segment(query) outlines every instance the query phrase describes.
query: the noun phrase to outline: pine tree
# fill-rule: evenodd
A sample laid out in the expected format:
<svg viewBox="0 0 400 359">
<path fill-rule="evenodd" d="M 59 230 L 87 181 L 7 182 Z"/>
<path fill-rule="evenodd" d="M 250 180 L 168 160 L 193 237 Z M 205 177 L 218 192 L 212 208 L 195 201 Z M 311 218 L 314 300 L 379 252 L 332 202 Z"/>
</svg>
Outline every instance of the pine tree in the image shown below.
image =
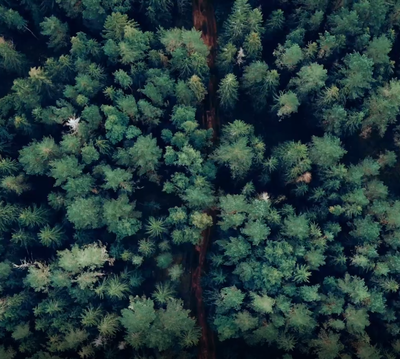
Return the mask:
<svg viewBox="0 0 400 359">
<path fill-rule="evenodd" d="M 8 71 L 15 72 L 19 73 L 23 71 L 26 61 L 25 56 L 17 51 L 12 43 L 7 41 L 2 37 L 0 37 L 0 67 Z"/>
<path fill-rule="evenodd" d="M 48 45 L 51 48 L 60 49 L 66 46 L 68 42 L 69 38 L 68 34 L 69 30 L 67 23 L 62 23 L 56 16 L 52 16 L 45 19 L 40 25 L 42 30 L 41 33 L 42 35 L 49 36 L 49 40 Z"/>
<path fill-rule="evenodd" d="M 228 109 L 233 109 L 238 99 L 238 90 L 239 84 L 236 76 L 232 74 L 227 74 L 221 81 L 220 86 L 218 90 L 222 106 Z"/>
<path fill-rule="evenodd" d="M 271 96 L 279 83 L 279 73 L 275 70 L 269 70 L 268 65 L 264 62 L 256 61 L 245 67 L 242 81 L 242 85 L 245 91 L 250 97 L 252 101 L 253 105 L 256 109 L 263 109 L 266 105 L 268 100 Z"/>
<path fill-rule="evenodd" d="M 202 28 L 192 30 L 191 1 L 176 0 L 60 0 L 4 2 L 0 5 L 0 219 L 0 358 L 58 359 L 62 357 L 113 358 L 121 356 L 186 357 L 205 355 L 208 333 L 215 334 L 216 353 L 235 354 L 237 343 L 258 357 L 266 345 L 281 357 L 354 358 L 397 358 L 399 353 L 396 297 L 399 291 L 400 203 L 396 196 L 399 98 L 395 46 L 400 23 L 398 3 L 379 0 L 332 2 L 325 0 L 300 0 L 263 3 L 245 0 L 207 4 L 202 10 Z M 200 329 L 187 307 L 191 294 L 199 307 Z M 195 293 L 187 293 L 187 282 L 192 274 Z M 189 260 L 193 251 L 200 260 Z M 211 115 L 216 124 L 204 122 Z"/>
<path fill-rule="evenodd" d="M 344 78 L 339 82 L 343 87 L 343 91 L 349 99 L 356 99 L 364 95 L 365 91 L 371 89 L 373 80 L 373 61 L 364 55 L 360 55 L 359 53 L 353 53 L 355 54 L 350 54 L 345 57 L 344 62 L 345 66 L 340 70 Z"/>
</svg>

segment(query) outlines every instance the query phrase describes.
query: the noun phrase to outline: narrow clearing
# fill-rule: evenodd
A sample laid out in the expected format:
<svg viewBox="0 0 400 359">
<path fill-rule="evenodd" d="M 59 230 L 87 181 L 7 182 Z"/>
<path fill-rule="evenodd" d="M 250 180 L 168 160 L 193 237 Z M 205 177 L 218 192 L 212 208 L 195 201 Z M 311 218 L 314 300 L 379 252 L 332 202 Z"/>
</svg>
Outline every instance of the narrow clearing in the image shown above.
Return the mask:
<svg viewBox="0 0 400 359">
<path fill-rule="evenodd" d="M 203 107 L 201 115 L 202 126 L 205 128 L 213 129 L 213 140 L 216 141 L 218 132 L 220 128 L 217 111 L 217 81 L 215 73 L 215 64 L 217 37 L 216 20 L 212 0 L 193 0 L 193 22 L 196 29 L 202 32 L 202 37 L 204 41 L 210 48 L 210 54 L 208 60 L 208 65 L 210 69 L 210 77 L 208 87 L 208 94 L 203 103 Z M 198 259 L 197 266 L 192 273 L 192 289 L 196 303 L 196 307 L 198 322 L 202 329 L 202 333 L 199 344 L 199 348 L 198 359 L 216 359 L 214 335 L 208 326 L 206 314 L 203 301 L 203 290 L 201 284 L 201 279 L 205 264 L 207 251 L 209 247 L 211 238 L 212 228 L 209 228 L 202 233 L 202 241 L 196 248 L 196 253 L 198 253 Z M 207 213 L 212 216 L 215 223 L 215 211 L 210 209 Z"/>
</svg>

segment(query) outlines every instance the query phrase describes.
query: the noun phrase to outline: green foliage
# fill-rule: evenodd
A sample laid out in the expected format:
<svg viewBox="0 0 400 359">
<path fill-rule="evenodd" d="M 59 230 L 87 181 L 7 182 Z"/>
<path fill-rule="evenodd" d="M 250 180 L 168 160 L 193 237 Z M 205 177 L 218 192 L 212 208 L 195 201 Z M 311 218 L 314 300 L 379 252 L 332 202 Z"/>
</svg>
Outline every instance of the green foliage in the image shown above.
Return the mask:
<svg viewBox="0 0 400 359">
<path fill-rule="evenodd" d="M 174 28 L 175 29 L 161 31 L 160 36 L 160 41 L 164 46 L 167 54 L 171 56 L 170 63 L 173 71 L 176 71 L 179 77 L 186 79 L 197 74 L 202 80 L 206 77 L 208 72 L 207 59 L 209 52 L 207 45 L 202 41 L 200 32 L 196 31 L 195 29 L 189 30 Z"/>
<path fill-rule="evenodd" d="M 2 358 L 7 359 L 14 359 L 16 352 L 10 347 L 6 349 L 2 344 L 0 347 L 0 353 Z"/>
<path fill-rule="evenodd" d="M 93 162 L 97 161 L 100 157 L 99 153 L 93 145 L 92 144 L 82 148 L 81 151 L 82 159 L 85 164 L 90 164 Z"/>
<path fill-rule="evenodd" d="M 163 235 L 166 231 L 166 228 L 162 219 L 157 219 L 153 217 L 150 217 L 150 218 L 147 225 L 146 226 L 146 232 L 149 236 L 151 238 L 159 237 Z"/>
<path fill-rule="evenodd" d="M 43 245 L 48 247 L 53 246 L 59 247 L 61 244 L 64 238 L 64 234 L 61 227 L 57 226 L 53 227 L 53 228 L 47 225 L 46 226 L 42 228 L 38 234 L 38 237 L 40 241 Z"/>
<path fill-rule="evenodd" d="M 174 299 L 174 297 L 175 291 L 170 284 L 168 282 L 164 284 L 162 283 L 158 284 L 155 286 L 155 290 L 152 295 L 154 299 L 159 305 L 163 305 L 169 303 L 167 302 Z"/>
<path fill-rule="evenodd" d="M 70 221 L 74 224 L 75 228 L 80 229 L 88 229 L 99 228 L 102 224 L 101 208 L 101 204 L 97 197 L 90 197 L 88 198 L 79 198 L 73 201 L 67 208 L 67 216 Z"/>
<path fill-rule="evenodd" d="M 239 84 L 235 75 L 231 74 L 227 74 L 221 81 L 218 91 L 220 98 L 222 106 L 229 109 L 233 109 L 238 99 L 238 92 Z"/>
<path fill-rule="evenodd" d="M 272 11 L 267 20 L 266 24 L 268 31 L 273 31 L 280 30 L 284 25 L 285 19 L 284 12 L 280 9 Z"/>
<path fill-rule="evenodd" d="M 297 112 L 299 107 L 300 103 L 297 96 L 294 92 L 290 91 L 289 91 L 285 93 L 280 93 L 280 94 L 277 98 L 277 106 L 279 107 L 278 112 L 277 111 L 278 116 L 283 117 L 290 115 Z"/>
<path fill-rule="evenodd" d="M 168 272 L 172 282 L 175 282 L 179 280 L 183 274 L 184 273 L 183 269 L 181 265 L 175 265 L 171 267 L 170 267 Z"/>
<path fill-rule="evenodd" d="M 343 89 L 345 95 L 350 99 L 356 99 L 362 97 L 365 93 L 365 91 L 371 89 L 373 80 L 373 61 L 364 55 L 360 55 L 359 53 L 354 53 L 346 56 L 344 60 L 344 66 L 341 70 L 343 78 L 340 82 Z"/>
<path fill-rule="evenodd" d="M 46 208 L 33 206 L 34 207 L 28 208 L 24 208 L 19 214 L 18 218 L 18 222 L 21 226 L 31 228 L 45 224 L 47 222 L 48 212 Z"/>
<path fill-rule="evenodd" d="M 161 107 L 165 104 L 165 102 L 174 92 L 174 83 L 167 73 L 160 70 L 154 69 L 150 69 L 147 73 L 147 81 L 144 89 L 140 91 L 145 95 L 151 100 L 154 105 Z"/>
<path fill-rule="evenodd" d="M 224 24 L 223 34 L 225 41 L 228 41 L 236 45 L 242 44 L 247 36 L 252 33 L 261 34 L 265 31 L 262 26 L 262 14 L 259 8 L 253 9 L 247 0 L 235 0 L 230 14 L 228 18 Z"/>
<path fill-rule="evenodd" d="M 196 99 L 199 103 L 203 101 L 207 93 L 207 91 L 201 79 L 201 78 L 196 75 L 192 75 L 194 76 L 191 76 L 188 82 L 188 86 L 194 95 Z"/>
<path fill-rule="evenodd" d="M 72 178 L 79 176 L 82 172 L 82 166 L 79 165 L 76 157 L 71 156 L 67 156 L 57 160 L 49 162 L 50 168 L 50 173 L 52 177 L 56 179 L 55 186 L 59 186 L 64 183 L 67 179 Z"/>
<path fill-rule="evenodd" d="M 171 253 L 167 252 L 163 253 L 162 253 L 155 258 L 156 260 L 157 267 L 158 267 L 162 269 L 166 269 L 171 266 L 171 265 L 173 261 L 173 257 Z"/>
<path fill-rule="evenodd" d="M 273 298 L 269 297 L 266 295 L 258 295 L 255 293 L 251 293 L 252 299 L 252 308 L 257 312 L 263 314 L 268 314 L 273 312 L 273 306 L 275 305 L 275 301 Z"/>
<path fill-rule="evenodd" d="M 20 151 L 20 156 L 19 160 L 27 174 L 44 174 L 49 168 L 49 162 L 59 156 L 59 148 L 55 143 L 53 138 L 46 137 L 40 142 L 35 142 L 28 146 L 24 148 Z"/>
<path fill-rule="evenodd" d="M 114 74 L 115 82 L 121 86 L 124 89 L 130 88 L 133 82 L 130 76 L 123 70 L 119 69 Z"/>
<path fill-rule="evenodd" d="M 130 155 L 131 155 L 136 167 L 140 176 L 145 174 L 150 177 L 155 174 L 155 172 L 159 164 L 159 160 L 161 157 L 161 149 L 157 145 L 156 139 L 149 136 L 139 136 L 133 147 L 129 151 Z"/>
<path fill-rule="evenodd" d="M 367 48 L 365 53 L 369 58 L 373 59 L 375 65 L 382 65 L 391 66 L 390 58 L 388 55 L 392 49 L 392 41 L 385 35 L 381 36 L 373 39 L 369 44 Z"/>
<path fill-rule="evenodd" d="M 307 171 L 310 169 L 311 161 L 309 158 L 308 150 L 307 146 L 298 142 L 287 142 L 278 146 L 274 151 L 274 153 L 279 162 L 278 161 L 279 165 L 283 170 L 284 175 L 287 181 L 292 181 L 296 180 Z"/>
<path fill-rule="evenodd" d="M 133 20 L 129 20 L 127 15 L 117 12 L 110 15 L 106 20 L 104 26 L 103 36 L 107 39 L 119 40 L 123 38 L 126 25 L 134 28 L 137 26 Z"/>
<path fill-rule="evenodd" d="M 138 218 L 140 218 L 140 212 L 135 211 L 135 207 L 136 203 L 129 202 L 129 198 L 123 194 L 116 199 L 112 199 L 105 201 L 103 208 L 104 222 L 107 226 L 108 231 L 116 234 L 117 238 L 123 238 L 131 236 L 137 233 L 141 227 L 141 223 Z"/>
<path fill-rule="evenodd" d="M 276 64 L 279 68 L 291 70 L 294 70 L 299 63 L 304 60 L 304 55 L 301 48 L 298 44 L 294 44 L 288 47 L 279 45 L 277 49 L 273 53 L 276 58 Z"/>
<path fill-rule="evenodd" d="M 46 17 L 44 21 L 40 25 L 42 30 L 41 33 L 42 35 L 49 36 L 48 46 L 51 48 L 60 49 L 67 46 L 69 38 L 68 32 L 69 32 L 68 24 L 61 22 L 55 15 L 50 17 Z"/>
<path fill-rule="evenodd" d="M 269 70 L 268 65 L 264 62 L 256 61 L 245 67 L 243 75 L 243 80 L 242 85 L 245 91 L 249 96 L 252 100 L 253 106 L 257 109 L 263 109 L 266 105 L 268 100 L 273 92 L 277 86 L 279 82 L 279 73 L 275 70 Z"/>
<path fill-rule="evenodd" d="M 26 177 L 22 174 L 21 174 L 17 176 L 7 176 L 2 178 L 0 185 L 3 189 L 7 191 L 16 193 L 17 195 L 21 195 L 22 193 L 30 190 L 30 186 L 26 181 Z"/>
<path fill-rule="evenodd" d="M 252 60 L 256 60 L 260 58 L 262 53 L 262 49 L 263 49 L 260 35 L 255 32 L 251 32 L 246 38 L 243 46 L 244 52 L 246 55 L 247 59 Z"/>
<path fill-rule="evenodd" d="M 400 83 L 396 80 L 392 80 L 382 88 L 378 88 L 375 95 L 366 100 L 366 105 L 367 117 L 362 128 L 367 129 L 374 126 L 378 130 L 380 135 L 383 136 L 386 131 L 389 124 L 394 123 L 396 117 L 399 111 L 398 103 L 397 100 L 399 95 Z"/>
<path fill-rule="evenodd" d="M 97 328 L 99 331 L 100 335 L 104 336 L 105 337 L 115 336 L 116 333 L 119 325 L 119 320 L 118 316 L 111 314 L 106 314 L 101 320 L 98 325 Z"/>
<path fill-rule="evenodd" d="M 248 222 L 241 232 L 245 235 L 248 236 L 251 241 L 256 245 L 260 244 L 263 241 L 267 239 L 269 234 L 270 234 L 270 228 L 264 223 L 258 220 L 255 221 L 249 222 Z"/>
<path fill-rule="evenodd" d="M 6 26 L 8 28 L 12 29 L 14 28 L 21 31 L 22 30 L 26 30 L 27 21 L 19 14 L 19 12 L 12 9 L 9 9 L 4 6 L 0 6 L 0 22 Z"/>
<path fill-rule="evenodd" d="M 154 302 L 150 299 L 136 297 L 132 298 L 128 309 L 122 309 L 121 325 L 126 329 L 127 334 L 125 339 L 129 345 L 137 349 L 142 347 L 153 348 L 160 350 L 165 350 L 177 345 L 181 348 L 196 345 L 198 341 L 199 333 L 195 325 L 195 321 L 188 316 L 188 311 L 183 309 L 182 302 L 174 299 L 167 302 L 166 309 L 156 309 Z"/>
<path fill-rule="evenodd" d="M 317 93 L 323 88 L 328 77 L 327 71 L 323 66 L 316 63 L 312 63 L 307 66 L 303 66 L 299 71 L 296 77 L 291 80 L 296 89 L 297 94 L 302 97 L 314 92 Z"/>
<path fill-rule="evenodd" d="M 312 140 L 312 144 L 309 151 L 309 155 L 312 162 L 319 166 L 324 167 L 330 167 L 336 165 L 341 158 L 347 153 L 341 146 L 340 139 L 329 135 L 325 133 L 324 137 L 320 138 L 313 136 Z"/>
<path fill-rule="evenodd" d="M 396 1 L 350 1 L 304 0 L 263 2 L 240 0 L 199 4 L 184 0 L 49 0 L 41 1 L 3 1 L 0 6 L 0 330 L 0 358 L 11 359 L 109 358 L 126 357 L 186 358 L 204 354 L 208 338 L 215 334 L 216 354 L 228 357 L 240 342 L 240 352 L 261 358 L 266 348 L 283 359 L 302 357 L 329 358 L 397 358 L 400 352 L 398 315 L 400 226 L 398 167 L 400 92 L 396 52 L 400 7 Z M 201 329 L 187 308 L 195 306 Z"/>
<path fill-rule="evenodd" d="M 105 179 L 105 183 L 102 187 L 106 189 L 111 189 L 115 191 L 120 189 L 124 191 L 130 192 L 132 191 L 130 183 L 132 179 L 132 174 L 120 168 L 114 170 L 107 166 L 102 169 Z"/>
<path fill-rule="evenodd" d="M 224 128 L 222 140 L 221 144 L 214 153 L 214 157 L 216 161 L 230 168 L 233 178 L 240 178 L 246 175 L 249 171 L 253 163 L 257 163 L 259 158 L 263 155 L 264 149 L 264 145 L 261 140 L 254 136 L 253 127 L 242 122 L 244 121 L 236 120 Z"/>
<path fill-rule="evenodd" d="M 6 231 L 9 227 L 11 225 L 15 222 L 17 221 L 19 215 L 19 211 L 18 207 L 15 206 L 7 203 L 1 202 L 0 203 L 0 229 L 2 232 Z"/>
<path fill-rule="evenodd" d="M 2 37 L 0 37 L 0 68 L 1 68 L 7 71 L 14 72 L 18 72 L 16 73 L 22 72 L 26 62 L 26 59 L 24 55 L 16 50 L 12 42 L 8 42 Z"/>
<path fill-rule="evenodd" d="M 100 308 L 94 308 L 91 306 L 89 306 L 82 312 L 81 317 L 81 322 L 83 326 L 88 327 L 92 327 L 97 325 L 98 324 L 101 317 L 102 313 Z"/>
<path fill-rule="evenodd" d="M 239 310 L 242 304 L 245 297 L 245 294 L 239 289 L 234 286 L 232 287 L 228 287 L 222 288 L 217 299 L 217 300 L 219 304 L 219 309 L 221 312 L 225 312 L 232 309 L 237 310 Z"/>
<path fill-rule="evenodd" d="M 232 43 L 228 42 L 226 46 L 222 47 L 218 55 L 217 59 L 219 68 L 225 73 L 228 73 L 232 71 L 234 67 L 237 63 L 237 56 L 238 50 Z"/>
<path fill-rule="evenodd" d="M 28 274 L 26 278 L 26 281 L 28 285 L 38 292 L 43 291 L 47 291 L 50 283 L 50 269 L 47 265 L 37 262 L 32 265 L 29 268 Z"/>
<path fill-rule="evenodd" d="M 105 262 L 112 262 L 109 256 L 105 247 L 98 243 L 94 243 L 82 248 L 76 245 L 73 246 L 71 250 L 67 249 L 58 252 L 58 263 L 59 267 L 67 271 L 72 273 L 76 273 L 85 268 L 92 269 L 98 268 L 103 266 Z"/>
</svg>

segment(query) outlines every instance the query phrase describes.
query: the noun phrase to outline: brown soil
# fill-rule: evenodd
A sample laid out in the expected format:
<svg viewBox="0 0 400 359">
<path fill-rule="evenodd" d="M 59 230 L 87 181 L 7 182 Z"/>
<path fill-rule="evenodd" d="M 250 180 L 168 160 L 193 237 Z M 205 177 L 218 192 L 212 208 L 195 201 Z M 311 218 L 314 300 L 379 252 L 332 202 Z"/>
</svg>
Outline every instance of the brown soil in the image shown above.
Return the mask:
<svg viewBox="0 0 400 359">
<path fill-rule="evenodd" d="M 202 31 L 202 37 L 204 42 L 210 49 L 210 53 L 208 59 L 208 63 L 210 70 L 210 78 L 208 88 L 208 94 L 205 99 L 203 104 L 202 123 L 205 128 L 212 128 L 214 131 L 214 141 L 216 139 L 219 128 L 219 122 L 216 110 L 217 106 L 217 81 L 215 73 L 215 65 L 217 42 L 217 35 L 216 22 L 212 0 L 193 0 L 193 20 L 194 26 L 197 30 Z"/>
</svg>

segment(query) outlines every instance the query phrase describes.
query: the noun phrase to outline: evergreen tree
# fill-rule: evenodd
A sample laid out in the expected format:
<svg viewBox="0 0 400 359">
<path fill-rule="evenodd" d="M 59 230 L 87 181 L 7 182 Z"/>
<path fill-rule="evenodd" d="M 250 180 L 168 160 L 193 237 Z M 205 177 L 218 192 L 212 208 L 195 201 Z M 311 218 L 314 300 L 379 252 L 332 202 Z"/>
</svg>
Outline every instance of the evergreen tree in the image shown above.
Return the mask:
<svg viewBox="0 0 400 359">
<path fill-rule="evenodd" d="M 40 25 L 42 30 L 41 33 L 46 36 L 49 36 L 49 40 L 48 45 L 51 48 L 59 49 L 66 46 L 68 43 L 69 38 L 68 33 L 69 29 L 67 23 L 62 23 L 59 19 L 54 16 L 49 17 L 45 19 Z"/>
<path fill-rule="evenodd" d="M 238 99 L 238 90 L 239 84 L 234 74 L 228 74 L 222 80 L 220 84 L 220 87 L 218 91 L 220 96 L 221 104 L 223 107 L 233 109 Z"/>
<path fill-rule="evenodd" d="M 176 358 L 250 355 L 262 358 L 267 344 L 272 356 L 330 358 L 398 358 L 400 351 L 398 311 L 400 208 L 398 179 L 399 115 L 400 97 L 396 45 L 400 22 L 398 1 L 350 1 L 304 0 L 265 2 L 254 0 L 193 2 L 182 0 L 44 0 L 0 3 L 0 359 L 116 358 Z"/>
</svg>

